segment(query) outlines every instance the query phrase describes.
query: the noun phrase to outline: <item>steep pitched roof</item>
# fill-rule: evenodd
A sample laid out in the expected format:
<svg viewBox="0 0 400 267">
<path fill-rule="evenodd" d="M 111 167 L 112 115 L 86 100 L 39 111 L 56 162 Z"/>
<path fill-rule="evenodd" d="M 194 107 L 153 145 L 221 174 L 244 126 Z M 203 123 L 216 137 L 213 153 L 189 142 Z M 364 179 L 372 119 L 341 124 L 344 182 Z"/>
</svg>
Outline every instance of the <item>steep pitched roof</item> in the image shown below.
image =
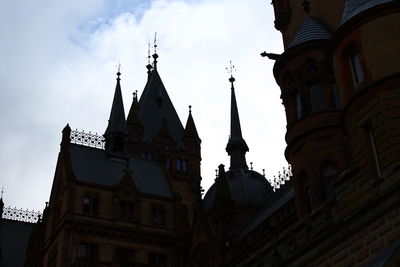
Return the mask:
<svg viewBox="0 0 400 267">
<path fill-rule="evenodd" d="M 191 110 L 189 110 L 189 114 L 186 125 L 184 131 L 184 138 L 195 138 L 199 139 L 198 133 L 192 116 Z"/>
<path fill-rule="evenodd" d="M 326 24 L 324 23 L 320 20 L 307 15 L 306 17 L 305 15 L 303 22 L 297 31 L 288 47 L 289 48 L 304 42 L 313 40 L 328 39 L 332 36 Z"/>
<path fill-rule="evenodd" d="M 167 178 L 160 163 L 140 159 L 125 157 L 115 157 L 108 155 L 106 151 L 104 150 L 74 144 L 70 144 L 71 159 L 73 172 L 77 180 L 97 184 L 110 186 L 117 185 L 120 181 L 124 174 L 124 170 L 127 164 L 132 172 L 132 179 L 137 189 L 143 192 L 157 195 L 171 197 L 172 195 L 170 187 L 167 181 Z"/>
<path fill-rule="evenodd" d="M 345 0 L 344 6 L 343 10 L 341 23 L 343 24 L 344 23 L 351 18 L 360 13 L 368 9 L 381 4 L 394 1 L 395 0 Z"/>
<path fill-rule="evenodd" d="M 126 123 L 123 103 L 120 84 L 120 72 L 118 72 L 117 82 L 114 95 L 112 106 L 109 119 L 107 128 L 104 134 L 105 135 L 107 135 L 111 133 L 122 133 L 127 134 L 127 127 Z"/>
<path fill-rule="evenodd" d="M 144 129 L 144 140 L 150 140 L 156 136 L 161 126 L 162 121 L 165 117 L 170 132 L 175 141 L 179 144 L 181 144 L 184 130 L 181 122 L 162 82 L 157 69 L 154 69 L 150 75 L 144 90 L 139 101 L 140 109 L 139 115 Z"/>
</svg>

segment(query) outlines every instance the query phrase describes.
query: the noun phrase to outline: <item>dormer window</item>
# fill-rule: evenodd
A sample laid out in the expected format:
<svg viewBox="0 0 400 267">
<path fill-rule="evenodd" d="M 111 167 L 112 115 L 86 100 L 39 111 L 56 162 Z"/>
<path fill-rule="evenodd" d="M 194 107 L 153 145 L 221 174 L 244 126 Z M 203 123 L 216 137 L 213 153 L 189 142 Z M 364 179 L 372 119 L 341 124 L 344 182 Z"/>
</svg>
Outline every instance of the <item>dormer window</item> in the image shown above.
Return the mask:
<svg viewBox="0 0 400 267">
<path fill-rule="evenodd" d="M 133 219 L 134 217 L 134 206 L 133 202 L 129 201 L 120 200 L 120 214 L 121 218 L 128 219 Z"/>
<path fill-rule="evenodd" d="M 364 75 L 361 63 L 361 61 L 359 53 L 356 52 L 358 51 L 354 51 L 350 54 L 349 59 L 349 61 L 352 73 L 354 85 L 356 86 L 363 82 L 364 80 Z"/>
<path fill-rule="evenodd" d="M 158 206 L 154 204 L 151 208 L 151 223 L 159 225 L 165 225 L 166 223 L 166 214 L 165 207 L 163 206 Z"/>
<path fill-rule="evenodd" d="M 85 195 L 83 198 L 82 203 L 82 211 L 85 213 L 98 214 L 99 212 L 99 199 L 98 197 L 94 197 L 89 195 Z"/>
</svg>

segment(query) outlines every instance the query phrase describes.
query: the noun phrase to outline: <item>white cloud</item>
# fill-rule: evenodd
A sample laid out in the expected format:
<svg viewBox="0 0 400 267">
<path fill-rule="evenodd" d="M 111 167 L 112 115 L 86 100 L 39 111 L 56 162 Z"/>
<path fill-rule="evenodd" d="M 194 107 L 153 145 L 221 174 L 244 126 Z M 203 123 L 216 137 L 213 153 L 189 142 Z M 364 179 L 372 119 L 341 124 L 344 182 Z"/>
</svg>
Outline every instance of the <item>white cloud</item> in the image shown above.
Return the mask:
<svg viewBox="0 0 400 267">
<path fill-rule="evenodd" d="M 231 58 L 236 66 L 236 90 L 243 134 L 250 148 L 247 158 L 260 173 L 264 167 L 270 176 L 278 172 L 285 162 L 283 158 L 285 114 L 279 98 L 280 92 L 272 77 L 272 62 L 260 57 L 259 53 L 264 50 L 275 52 L 281 51 L 280 34 L 273 27 L 272 8 L 263 1 L 220 0 L 187 1 L 153 1 L 150 6 L 147 1 L 136 1 L 129 7 L 130 1 L 23 1 L 0 4 L 0 33 L 6 41 L 0 43 L 1 58 L 5 61 L 0 66 L 0 101 L 3 118 L 0 123 L 1 139 L 3 143 L 0 155 L 2 166 L 0 170 L 0 185 L 4 185 L 6 205 L 40 209 L 48 198 L 55 167 L 62 129 L 68 121 L 73 128 L 89 130 L 103 134 L 108 119 L 115 83 L 116 66 L 120 60 L 122 67 L 122 86 L 125 108 L 128 112 L 131 102 L 131 93 L 135 90 L 142 91 L 146 78 L 147 43 L 153 41 L 153 32 L 158 31 L 159 55 L 159 72 L 183 124 L 187 122 L 188 104 L 193 105 L 193 116 L 202 141 L 202 165 L 203 187 L 208 188 L 213 181 L 215 168 L 222 162 L 228 167 L 229 161 L 225 148 L 229 133 L 230 89 L 226 69 Z"/>
</svg>

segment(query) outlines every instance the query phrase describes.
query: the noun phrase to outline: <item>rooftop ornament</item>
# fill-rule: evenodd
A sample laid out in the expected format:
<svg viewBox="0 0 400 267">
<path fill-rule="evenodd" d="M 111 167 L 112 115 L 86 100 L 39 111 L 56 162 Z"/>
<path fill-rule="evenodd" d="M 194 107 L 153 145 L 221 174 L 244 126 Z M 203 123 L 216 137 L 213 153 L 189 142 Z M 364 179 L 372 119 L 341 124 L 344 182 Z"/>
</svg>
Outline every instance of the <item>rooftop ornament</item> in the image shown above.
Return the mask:
<svg viewBox="0 0 400 267">
<path fill-rule="evenodd" d="M 30 210 L 32 211 L 15 208 L 9 207 L 5 207 L 3 211 L 2 218 L 2 219 L 6 219 L 16 221 L 30 223 L 36 223 L 40 221 L 41 215 L 42 215 L 40 211 L 38 211 Z"/>
<path fill-rule="evenodd" d="M 271 179 L 270 180 L 271 186 L 272 186 L 274 191 L 275 191 L 280 188 L 280 187 L 286 183 L 286 181 L 290 180 L 293 175 L 292 171 L 292 167 L 289 163 L 287 168 L 283 167 L 283 170 L 281 174 L 280 170 L 277 175 L 273 175 L 275 176 Z"/>
<path fill-rule="evenodd" d="M 76 130 L 71 131 L 70 137 L 71 143 L 101 149 L 105 150 L 105 138 L 102 136 L 95 134 L 93 134 L 89 131 L 88 133 L 83 131 L 81 132 L 76 129 Z"/>
</svg>

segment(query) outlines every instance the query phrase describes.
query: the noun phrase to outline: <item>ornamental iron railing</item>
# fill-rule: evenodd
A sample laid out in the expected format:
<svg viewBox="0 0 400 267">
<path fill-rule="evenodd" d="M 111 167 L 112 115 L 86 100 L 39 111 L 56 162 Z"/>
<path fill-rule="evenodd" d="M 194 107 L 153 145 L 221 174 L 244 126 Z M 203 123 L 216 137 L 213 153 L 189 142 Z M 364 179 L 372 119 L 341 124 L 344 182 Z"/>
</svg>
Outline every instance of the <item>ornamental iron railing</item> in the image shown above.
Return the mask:
<svg viewBox="0 0 400 267">
<path fill-rule="evenodd" d="M 105 150 L 105 138 L 102 136 L 88 132 L 81 131 L 83 132 L 81 132 L 77 130 L 72 130 L 70 134 L 70 137 L 71 143 L 97 148 Z"/>
<path fill-rule="evenodd" d="M 36 223 L 41 220 L 42 215 L 40 211 L 29 210 L 25 210 L 16 208 L 8 207 L 4 207 L 2 217 L 3 219 L 7 219 L 17 221 L 31 223 Z"/>
</svg>

